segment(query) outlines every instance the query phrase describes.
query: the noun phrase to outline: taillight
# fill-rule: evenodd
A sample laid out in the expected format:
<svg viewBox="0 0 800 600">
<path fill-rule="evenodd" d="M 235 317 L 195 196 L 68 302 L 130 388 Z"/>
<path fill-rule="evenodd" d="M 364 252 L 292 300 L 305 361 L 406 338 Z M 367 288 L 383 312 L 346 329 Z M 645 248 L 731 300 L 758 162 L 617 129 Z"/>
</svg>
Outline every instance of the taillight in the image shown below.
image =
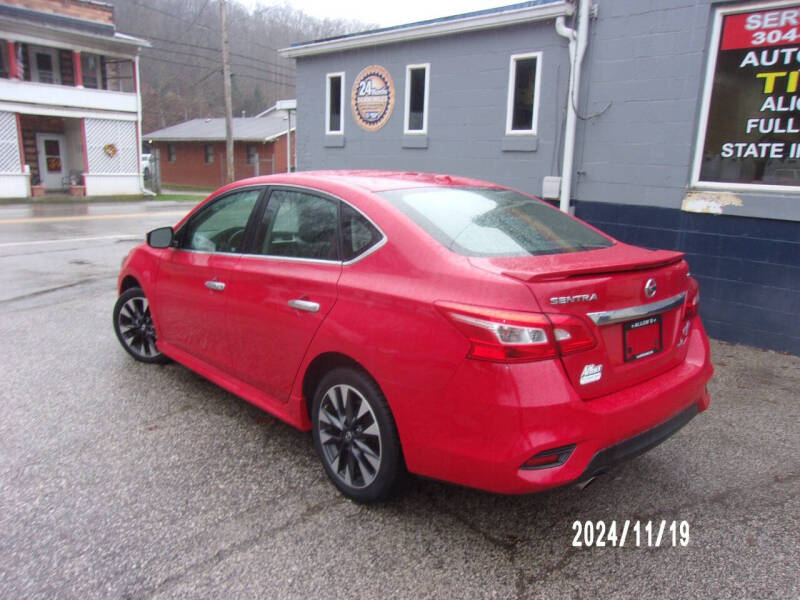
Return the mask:
<svg viewBox="0 0 800 600">
<path fill-rule="evenodd" d="M 561 354 L 568 354 L 592 348 L 597 343 L 588 328 L 580 318 L 570 315 L 535 313 L 488 308 L 447 302 L 436 302 L 436 306 L 472 344 L 467 357 L 482 360 L 505 362 L 524 362 L 553 358 Z"/>
<path fill-rule="evenodd" d="M 553 324 L 555 339 L 558 347 L 561 354 L 564 355 L 591 349 L 596 345 L 596 340 L 590 331 L 582 320 L 575 316 L 560 314 L 548 313 L 547 316 Z"/>
<path fill-rule="evenodd" d="M 693 277 L 688 277 L 689 285 L 684 313 L 684 319 L 688 321 L 698 316 L 699 312 L 699 287 L 697 282 Z"/>
</svg>

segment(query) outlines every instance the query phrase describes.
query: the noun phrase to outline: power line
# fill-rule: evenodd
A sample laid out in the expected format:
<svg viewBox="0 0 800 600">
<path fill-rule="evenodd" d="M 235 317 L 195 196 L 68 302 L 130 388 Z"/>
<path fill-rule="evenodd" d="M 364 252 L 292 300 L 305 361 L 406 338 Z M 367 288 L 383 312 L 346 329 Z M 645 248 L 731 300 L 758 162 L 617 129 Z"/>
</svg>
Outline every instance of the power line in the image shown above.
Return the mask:
<svg viewBox="0 0 800 600">
<path fill-rule="evenodd" d="M 145 59 L 192 68 L 201 69 L 205 69 L 207 70 L 215 67 L 200 65 L 195 65 L 188 63 L 171 60 L 159 57 L 150 56 L 146 56 Z M 234 76 L 261 81 L 284 87 L 294 87 L 294 84 L 286 81 L 279 81 L 275 79 L 258 77 L 246 74 L 239 73 Z"/>
<path fill-rule="evenodd" d="M 286 88 L 294 88 L 296 85 L 286 82 L 276 82 L 275 80 L 262 78 L 254 76 L 247 74 L 237 73 L 233 73 L 232 76 L 234 78 L 242 78 L 260 81 L 271 83 L 282 86 Z"/>
<path fill-rule="evenodd" d="M 188 63 L 175 61 L 159 57 L 149 56 L 142 57 L 146 60 L 150 60 L 188 67 L 192 68 L 209 69 L 214 68 L 207 65 L 195 65 Z"/>
<path fill-rule="evenodd" d="M 139 0 L 130 0 L 133 4 L 142 8 L 149 9 L 184 23 L 189 23 L 191 27 L 196 24 L 194 21 L 190 21 L 177 16 L 167 11 L 139 2 Z M 249 44 L 273 51 L 277 51 L 277 49 L 273 47 L 253 41 Z M 220 29 L 216 29 L 203 25 L 198 24 L 196 25 L 211 32 L 219 33 Z"/>
<path fill-rule="evenodd" d="M 192 84 L 191 85 L 190 87 L 195 87 L 207 80 L 211 76 L 216 74 L 221 73 L 221 68 L 219 68 L 211 71 L 200 79 Z"/>
<path fill-rule="evenodd" d="M 185 36 L 197 22 L 208 5 L 209 0 L 205 0 L 203 5 L 194 18 L 181 35 L 181 37 Z"/>
<path fill-rule="evenodd" d="M 182 51 L 169 49 L 170 50 L 153 47 L 149 48 L 144 48 L 144 51 L 153 52 L 167 52 L 171 54 L 186 56 L 200 59 L 210 61 L 217 63 L 218 61 L 214 58 Z"/>
<path fill-rule="evenodd" d="M 149 52 L 167 52 L 173 55 L 181 55 L 204 60 L 216 64 L 219 62 L 214 58 L 205 56 L 176 50 L 151 47 L 144 49 Z M 238 63 L 231 63 L 231 65 L 240 68 L 252 69 L 257 72 L 289 79 L 294 77 L 294 73 L 289 74 L 273 71 L 269 69 L 253 65 Z"/>
<path fill-rule="evenodd" d="M 219 31 L 204 25 L 194 23 L 194 22 L 177 16 L 169 12 L 150 5 L 144 4 L 136 0 L 130 0 L 133 4 L 139 7 L 151 10 L 160 14 L 162 14 L 178 21 L 185 23 L 189 23 L 193 26 L 197 25 L 202 28 L 210 31 L 214 31 L 219 32 Z"/>
<path fill-rule="evenodd" d="M 185 42 L 180 42 L 147 34 L 147 39 L 194 48 L 206 51 L 219 53 L 222 49 Z M 294 72 L 294 68 L 290 66 L 264 60 L 248 55 L 231 52 L 230 55 L 264 63 L 274 67 L 289 70 Z"/>
</svg>

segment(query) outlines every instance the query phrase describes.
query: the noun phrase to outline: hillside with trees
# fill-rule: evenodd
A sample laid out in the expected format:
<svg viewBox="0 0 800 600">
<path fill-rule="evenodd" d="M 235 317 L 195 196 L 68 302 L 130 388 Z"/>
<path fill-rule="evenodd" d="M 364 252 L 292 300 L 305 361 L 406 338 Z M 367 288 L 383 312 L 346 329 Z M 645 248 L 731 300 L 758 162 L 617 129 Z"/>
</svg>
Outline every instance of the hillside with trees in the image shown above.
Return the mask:
<svg viewBox="0 0 800 600">
<path fill-rule="evenodd" d="M 224 116 L 219 5 L 217 0 L 113 0 L 118 31 L 146 39 L 152 44 L 152 48 L 143 50 L 140 64 L 143 110 L 143 132 L 148 132 L 193 118 Z M 369 28 L 366 24 L 355 21 L 316 19 L 286 5 L 264 6 L 251 10 L 234 0 L 228 0 L 227 8 L 234 116 L 252 116 L 271 106 L 278 100 L 295 97 L 294 60 L 280 58 L 277 50 L 297 42 L 324 38 Z"/>
</svg>

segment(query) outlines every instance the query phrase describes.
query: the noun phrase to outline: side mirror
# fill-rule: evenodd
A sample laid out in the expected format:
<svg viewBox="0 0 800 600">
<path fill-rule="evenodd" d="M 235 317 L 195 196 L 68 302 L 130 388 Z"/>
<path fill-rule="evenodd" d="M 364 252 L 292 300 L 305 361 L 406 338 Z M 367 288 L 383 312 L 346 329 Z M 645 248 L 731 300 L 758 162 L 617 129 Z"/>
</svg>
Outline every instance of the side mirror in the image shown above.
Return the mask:
<svg viewBox="0 0 800 600">
<path fill-rule="evenodd" d="M 174 239 L 174 231 L 172 227 L 161 227 L 148 232 L 146 238 L 147 244 L 152 247 L 161 249 L 170 247 L 173 243 Z"/>
</svg>

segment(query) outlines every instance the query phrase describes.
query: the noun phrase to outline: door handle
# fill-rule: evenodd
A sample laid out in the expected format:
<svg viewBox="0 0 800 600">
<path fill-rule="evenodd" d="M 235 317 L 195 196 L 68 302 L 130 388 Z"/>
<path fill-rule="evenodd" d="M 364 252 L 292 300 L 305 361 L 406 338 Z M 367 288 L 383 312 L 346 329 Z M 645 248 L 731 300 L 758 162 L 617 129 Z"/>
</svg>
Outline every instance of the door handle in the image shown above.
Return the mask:
<svg viewBox="0 0 800 600">
<path fill-rule="evenodd" d="M 319 311 L 320 307 L 318 303 L 306 300 L 300 299 L 294 299 L 287 302 L 289 306 L 298 310 L 315 313 Z"/>
<path fill-rule="evenodd" d="M 223 291 L 227 285 L 223 282 L 220 282 L 215 280 L 210 280 L 205 282 L 205 286 L 210 289 L 216 291 Z"/>
</svg>

